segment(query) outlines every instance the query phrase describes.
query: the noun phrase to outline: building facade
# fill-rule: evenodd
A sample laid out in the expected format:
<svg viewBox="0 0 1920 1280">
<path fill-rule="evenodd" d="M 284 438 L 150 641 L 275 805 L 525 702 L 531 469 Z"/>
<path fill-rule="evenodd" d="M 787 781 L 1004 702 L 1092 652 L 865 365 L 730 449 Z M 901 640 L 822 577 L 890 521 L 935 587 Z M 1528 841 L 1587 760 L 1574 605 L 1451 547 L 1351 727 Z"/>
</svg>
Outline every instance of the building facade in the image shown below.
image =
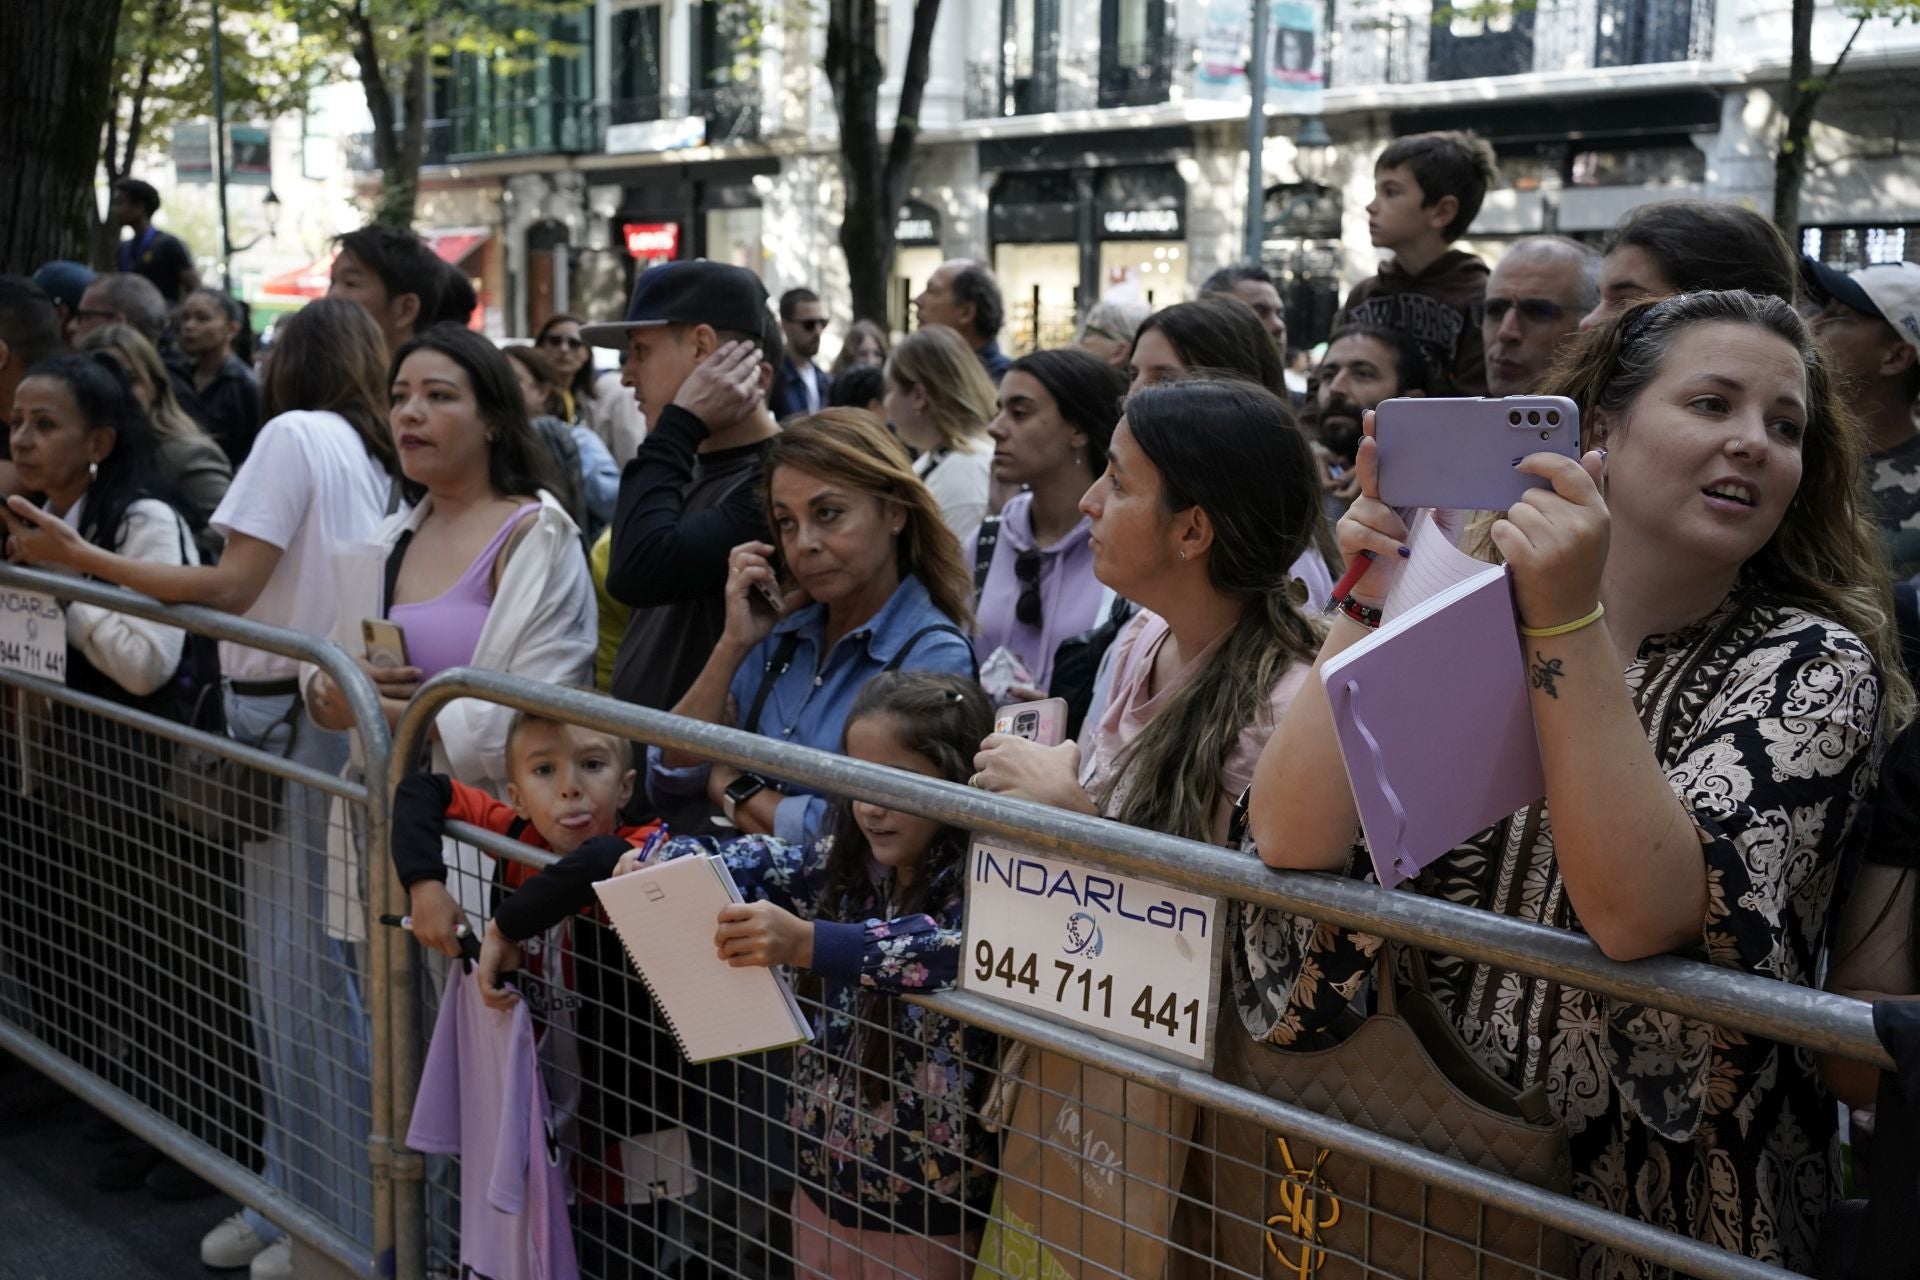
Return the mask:
<svg viewBox="0 0 1920 1280">
<path fill-rule="evenodd" d="M 1296 338 L 1321 339 L 1344 290 L 1378 264 L 1365 232 L 1374 157 L 1396 134 L 1471 127 L 1495 144 L 1502 176 L 1464 243 L 1492 259 L 1515 237 L 1547 231 L 1598 239 L 1628 207 L 1688 194 L 1769 207 L 1789 48 L 1790 0 L 1546 0 L 1471 20 L 1441 0 L 1271 0 L 1274 37 L 1263 171 L 1263 257 L 1282 282 Z M 757 7 L 685 0 L 599 0 L 595 8 L 544 20 L 566 54 L 529 69 L 458 54 L 437 75 L 420 223 L 488 236 L 472 253 L 499 333 L 527 334 L 555 310 L 607 315 L 621 308 L 634 271 L 654 260 L 705 256 L 757 270 L 773 294 L 800 284 L 821 291 L 837 321 L 849 320 L 839 230 L 838 126 L 824 73 L 824 7 L 807 0 Z M 1247 195 L 1246 0 L 949 0 L 940 13 L 886 320 L 897 331 L 910 325 L 908 301 L 943 258 L 969 255 L 993 264 L 1009 301 L 1008 345 L 1021 349 L 1065 341 L 1086 304 L 1115 291 L 1158 306 L 1192 295 L 1209 272 L 1240 257 Z M 1809 251 L 1837 262 L 1920 256 L 1920 166 L 1902 132 L 1920 105 L 1920 29 L 1875 22 L 1863 29 L 1817 126 L 1802 210 Z M 890 73 L 880 117 L 890 123 L 914 6 L 895 0 L 876 39 Z M 1816 23 L 1815 55 L 1830 61 L 1853 24 L 1824 5 Z"/>
</svg>

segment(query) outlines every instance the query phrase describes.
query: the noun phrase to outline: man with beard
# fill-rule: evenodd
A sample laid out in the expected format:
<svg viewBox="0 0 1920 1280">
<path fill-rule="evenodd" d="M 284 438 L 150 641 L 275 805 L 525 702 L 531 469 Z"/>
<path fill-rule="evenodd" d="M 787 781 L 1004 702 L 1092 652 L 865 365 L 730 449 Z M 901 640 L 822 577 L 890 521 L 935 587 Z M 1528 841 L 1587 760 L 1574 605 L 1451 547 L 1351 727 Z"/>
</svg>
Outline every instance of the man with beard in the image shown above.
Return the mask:
<svg viewBox="0 0 1920 1280">
<path fill-rule="evenodd" d="M 1322 465 L 1327 517 L 1337 521 L 1359 491 L 1353 464 L 1362 434 L 1362 415 L 1384 400 L 1398 396 L 1415 397 L 1426 395 L 1426 363 L 1417 342 L 1400 330 L 1354 323 L 1334 332 L 1317 373 L 1318 438 L 1314 447 Z"/>
</svg>

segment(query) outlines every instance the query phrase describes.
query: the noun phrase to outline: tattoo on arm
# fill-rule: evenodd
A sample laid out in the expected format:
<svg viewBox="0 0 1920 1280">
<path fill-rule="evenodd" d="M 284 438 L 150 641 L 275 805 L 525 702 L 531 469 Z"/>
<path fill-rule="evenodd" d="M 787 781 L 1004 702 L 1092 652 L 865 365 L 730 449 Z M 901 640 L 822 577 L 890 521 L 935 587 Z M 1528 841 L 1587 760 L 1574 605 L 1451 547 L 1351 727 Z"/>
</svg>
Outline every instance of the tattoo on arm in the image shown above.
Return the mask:
<svg viewBox="0 0 1920 1280">
<path fill-rule="evenodd" d="M 1531 684 L 1533 688 L 1542 690 L 1554 699 L 1558 697 L 1555 680 L 1564 676 L 1565 672 L 1563 661 L 1557 658 L 1549 660 L 1536 649 L 1534 664 L 1530 666 Z"/>
</svg>

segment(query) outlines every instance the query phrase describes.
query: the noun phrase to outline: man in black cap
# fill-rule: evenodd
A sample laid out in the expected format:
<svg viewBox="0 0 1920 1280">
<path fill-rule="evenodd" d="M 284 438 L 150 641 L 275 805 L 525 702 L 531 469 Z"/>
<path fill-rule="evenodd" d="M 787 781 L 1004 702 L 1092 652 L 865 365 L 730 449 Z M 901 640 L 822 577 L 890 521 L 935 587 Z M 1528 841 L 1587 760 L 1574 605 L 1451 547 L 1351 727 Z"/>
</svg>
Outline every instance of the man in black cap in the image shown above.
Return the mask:
<svg viewBox="0 0 1920 1280">
<path fill-rule="evenodd" d="M 765 287 L 749 271 L 729 265 L 698 260 L 664 263 L 641 273 L 623 322 L 587 325 L 580 334 L 589 344 L 623 350 L 622 378 L 649 419 L 649 435 L 624 470 L 613 526 L 607 585 L 609 594 L 635 608 L 611 675 L 613 695 L 639 705 L 664 709 L 674 705 L 700 671 L 723 631 L 728 555 L 735 545 L 768 537 L 759 488 L 766 442 L 779 430 L 766 404 L 775 365 L 783 358 Z"/>
<path fill-rule="evenodd" d="M 1915 421 L 1920 405 L 1920 264 L 1905 262 L 1869 266 L 1851 274 L 1804 256 L 1801 269 L 1810 294 L 1822 306 L 1811 322 L 1849 385 L 1849 402 L 1866 429 L 1868 483 L 1897 582 L 1920 576 L 1920 424 Z"/>
</svg>

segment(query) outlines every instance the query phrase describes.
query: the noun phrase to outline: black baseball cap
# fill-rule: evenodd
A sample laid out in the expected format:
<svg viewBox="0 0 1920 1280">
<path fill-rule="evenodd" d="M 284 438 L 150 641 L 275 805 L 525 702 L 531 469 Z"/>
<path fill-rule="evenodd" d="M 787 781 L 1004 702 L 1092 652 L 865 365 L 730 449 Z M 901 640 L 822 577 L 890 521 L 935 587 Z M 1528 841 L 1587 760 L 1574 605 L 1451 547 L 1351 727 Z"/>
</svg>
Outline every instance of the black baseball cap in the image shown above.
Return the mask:
<svg viewBox="0 0 1920 1280">
<path fill-rule="evenodd" d="M 743 268 L 702 259 L 661 263 L 644 270 L 638 278 L 623 321 L 584 325 L 579 334 L 588 345 L 625 350 L 630 330 L 681 324 L 705 324 L 715 329 L 758 335 L 765 330 L 770 298 L 758 277 Z"/>
</svg>

